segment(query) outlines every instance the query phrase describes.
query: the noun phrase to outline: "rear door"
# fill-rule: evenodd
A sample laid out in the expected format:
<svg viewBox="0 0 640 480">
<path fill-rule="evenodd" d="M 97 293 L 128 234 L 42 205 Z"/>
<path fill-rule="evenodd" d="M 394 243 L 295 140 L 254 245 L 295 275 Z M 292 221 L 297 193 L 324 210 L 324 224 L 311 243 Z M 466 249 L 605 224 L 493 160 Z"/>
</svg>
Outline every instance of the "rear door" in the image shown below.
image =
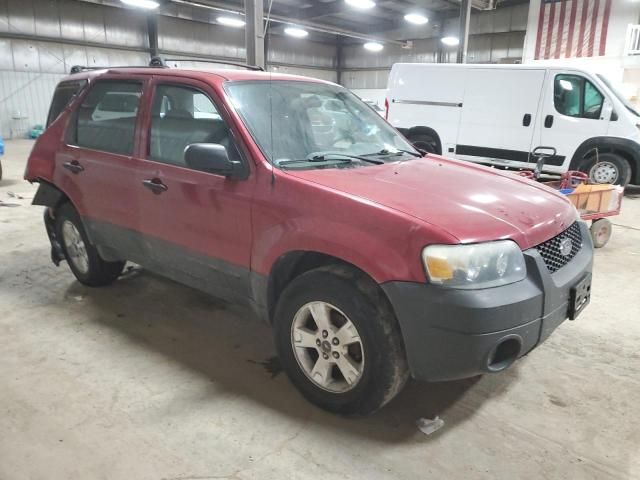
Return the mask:
<svg viewBox="0 0 640 480">
<path fill-rule="evenodd" d="M 141 207 L 144 214 L 141 220 L 141 229 L 153 269 L 180 282 L 230 300 L 241 301 L 248 299 L 251 243 L 251 201 L 253 190 L 253 179 L 250 175 L 247 180 L 231 180 L 222 176 L 188 168 L 184 160 L 185 147 L 194 143 L 212 143 L 224 145 L 230 158 L 248 164 L 236 139 L 240 134 L 230 126 L 228 114 L 210 86 L 199 81 L 164 77 L 154 79 L 153 96 L 150 111 L 146 113 L 144 147 L 141 156 L 142 167 L 137 187 L 141 194 Z"/>
<path fill-rule="evenodd" d="M 115 77 L 104 77 L 92 84 L 69 121 L 65 135 L 65 144 L 56 155 L 55 183 L 67 193 L 82 217 L 91 239 L 96 244 L 113 248 L 124 258 L 138 262 L 143 262 L 141 245 L 134 234 L 139 226 L 139 190 L 135 180 L 138 168 L 134 155 L 136 134 L 138 130 L 138 113 L 147 81 L 144 77 L 123 79 Z M 112 103 L 107 98 L 114 96 L 127 96 L 129 102 Z M 109 115 L 105 116 L 100 112 L 109 110 Z"/>
<path fill-rule="evenodd" d="M 545 75 L 545 69 L 469 68 L 466 74 L 465 91 L 461 119 L 456 148 L 456 157 L 465 160 L 511 166 L 526 166 L 529 158 Z"/>
<path fill-rule="evenodd" d="M 553 171 L 566 171 L 575 152 L 582 143 L 590 138 L 607 135 L 612 109 L 612 104 L 598 87 L 583 74 L 571 72 L 564 72 L 560 70 L 552 70 L 548 80 L 536 139 L 539 145 L 554 147 L 557 151 L 556 157 L 549 159 L 545 162 L 546 170 Z"/>
</svg>

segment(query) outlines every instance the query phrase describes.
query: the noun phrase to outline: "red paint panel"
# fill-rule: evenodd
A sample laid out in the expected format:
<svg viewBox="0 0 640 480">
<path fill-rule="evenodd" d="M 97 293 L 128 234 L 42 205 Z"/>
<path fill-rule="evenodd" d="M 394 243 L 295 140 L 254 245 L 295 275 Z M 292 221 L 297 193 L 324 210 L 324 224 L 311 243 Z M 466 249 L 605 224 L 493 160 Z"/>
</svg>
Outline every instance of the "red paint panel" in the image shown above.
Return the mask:
<svg viewBox="0 0 640 480">
<path fill-rule="evenodd" d="M 536 40 L 535 55 L 536 60 L 540 59 L 542 54 L 541 49 L 542 34 L 543 32 L 544 26 L 543 24 L 545 16 L 545 4 L 541 2 L 538 23 L 538 28 Z"/>
<path fill-rule="evenodd" d="M 590 34 L 588 42 L 588 55 L 589 57 L 593 56 L 594 48 L 594 43 L 595 39 L 599 7 L 599 0 L 594 0 L 593 13 L 592 12 Z"/>
<path fill-rule="evenodd" d="M 561 55 L 561 49 L 563 44 L 562 39 L 563 35 L 565 18 L 566 2 L 563 1 L 561 4 L 560 11 L 556 40 L 556 47 L 555 51 L 554 58 L 558 59 Z"/>
<path fill-rule="evenodd" d="M 599 47 L 599 56 L 604 56 L 606 52 L 606 48 L 608 28 L 609 23 L 612 0 L 604 0 L 606 1 L 603 14 L 601 34 L 600 42 Z"/>
<path fill-rule="evenodd" d="M 571 9 L 569 21 L 569 27 L 567 44 L 565 54 L 565 58 L 568 58 L 572 56 L 573 41 L 577 12 L 577 2 L 580 0 L 571 0 Z"/>
<path fill-rule="evenodd" d="M 577 50 L 577 57 L 583 57 L 583 51 L 585 36 L 585 27 L 587 22 L 588 12 L 589 0 L 582 0 L 583 2 L 582 12 L 579 30 Z"/>
<path fill-rule="evenodd" d="M 544 58 L 549 60 L 551 52 L 551 42 L 553 34 L 553 25 L 555 18 L 555 2 L 550 5 L 549 19 L 548 24 Z"/>
</svg>

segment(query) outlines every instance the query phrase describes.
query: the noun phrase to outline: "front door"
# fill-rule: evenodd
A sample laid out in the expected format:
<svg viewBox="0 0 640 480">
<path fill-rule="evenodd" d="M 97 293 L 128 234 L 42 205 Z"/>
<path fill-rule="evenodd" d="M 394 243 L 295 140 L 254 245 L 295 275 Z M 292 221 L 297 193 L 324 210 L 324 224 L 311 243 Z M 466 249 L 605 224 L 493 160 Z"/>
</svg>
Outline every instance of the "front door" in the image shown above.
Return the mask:
<svg viewBox="0 0 640 480">
<path fill-rule="evenodd" d="M 246 161 L 235 141 L 224 111 L 215 100 L 215 95 L 208 85 L 194 81 L 164 77 L 154 80 L 152 108 L 146 113 L 147 123 L 141 171 L 138 181 L 141 194 L 141 208 L 144 213 L 140 227 L 149 253 L 150 268 L 180 282 L 230 300 L 241 301 L 248 299 L 251 241 L 251 201 L 253 189 L 253 179 L 250 175 L 247 180 L 231 180 L 221 176 L 189 168 L 184 161 L 184 148 L 195 143 L 213 143 L 225 146 L 231 160 Z"/>
<path fill-rule="evenodd" d="M 538 114 L 540 98 L 545 78 L 545 69 L 531 69 L 491 68 L 483 69 L 469 68 L 466 74 L 465 90 L 462 113 L 456 148 L 456 158 L 478 162 L 518 167 L 527 166 L 533 135 Z"/>
<path fill-rule="evenodd" d="M 612 108 L 611 104 L 597 87 L 587 78 L 581 74 L 558 71 L 551 71 L 545 92 L 540 120 L 538 124 L 536 133 L 537 145 L 548 146 L 556 149 L 557 153 L 556 158 L 548 159 L 545 163 L 545 170 L 559 172 L 567 170 L 573 155 L 579 146 L 590 138 L 607 135 Z"/>
</svg>

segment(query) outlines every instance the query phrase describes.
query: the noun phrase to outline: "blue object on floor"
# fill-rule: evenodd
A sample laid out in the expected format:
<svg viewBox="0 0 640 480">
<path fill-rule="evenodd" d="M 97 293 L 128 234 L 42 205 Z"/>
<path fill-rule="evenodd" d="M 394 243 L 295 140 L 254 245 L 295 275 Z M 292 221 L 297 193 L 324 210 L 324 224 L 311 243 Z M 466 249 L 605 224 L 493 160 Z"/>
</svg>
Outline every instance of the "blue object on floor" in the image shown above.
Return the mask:
<svg viewBox="0 0 640 480">
<path fill-rule="evenodd" d="M 573 192 L 575 190 L 572 188 L 565 188 L 560 190 L 560 193 L 564 195 L 567 195 Z"/>
<path fill-rule="evenodd" d="M 2 137 L 0 135 L 0 155 L 1 157 L 4 153 L 4 142 Z"/>
</svg>

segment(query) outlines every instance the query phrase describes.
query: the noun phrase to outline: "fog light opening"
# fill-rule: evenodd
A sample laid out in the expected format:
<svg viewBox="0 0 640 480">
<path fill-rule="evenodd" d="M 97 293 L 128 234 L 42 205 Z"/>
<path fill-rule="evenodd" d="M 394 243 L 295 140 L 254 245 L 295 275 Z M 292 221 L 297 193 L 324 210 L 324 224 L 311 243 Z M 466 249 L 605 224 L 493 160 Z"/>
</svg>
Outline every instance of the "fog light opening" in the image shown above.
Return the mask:
<svg viewBox="0 0 640 480">
<path fill-rule="evenodd" d="M 517 359 L 521 349 L 521 342 L 519 338 L 510 338 L 500 342 L 494 349 L 489 356 L 488 367 L 489 371 L 494 372 L 498 372 L 507 368 Z"/>
</svg>

